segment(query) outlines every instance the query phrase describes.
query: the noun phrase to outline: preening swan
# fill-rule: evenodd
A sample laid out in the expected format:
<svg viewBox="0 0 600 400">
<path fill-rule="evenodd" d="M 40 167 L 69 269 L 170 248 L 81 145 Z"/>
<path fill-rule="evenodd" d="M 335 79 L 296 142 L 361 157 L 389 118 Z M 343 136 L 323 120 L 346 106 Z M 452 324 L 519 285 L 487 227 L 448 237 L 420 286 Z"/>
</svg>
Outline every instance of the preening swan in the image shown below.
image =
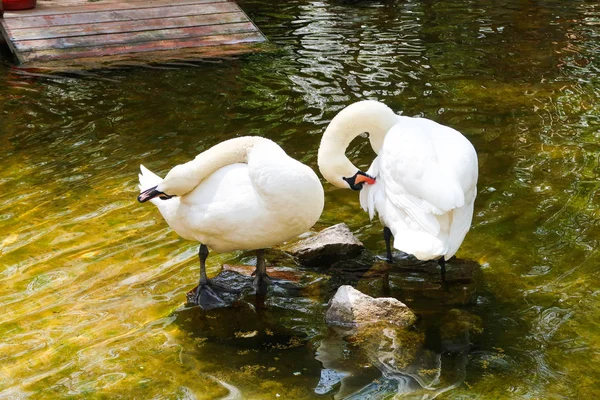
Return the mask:
<svg viewBox="0 0 600 400">
<path fill-rule="evenodd" d="M 388 260 L 392 261 L 390 238 L 394 237 L 393 247 L 424 261 L 438 259 L 444 275 L 446 261 L 455 254 L 463 241 L 471 225 L 478 173 L 477 153 L 471 143 L 458 131 L 424 118 L 414 118 L 396 115 L 389 107 L 379 102 L 368 100 L 355 103 L 345 108 L 334 117 L 323 134 L 318 155 L 318 164 L 321 172 L 328 181 L 338 187 L 360 190 L 360 203 L 362 208 L 369 213 L 371 220 L 376 212 L 383 226 Z M 345 155 L 345 150 L 353 139 L 363 132 L 368 132 L 371 145 L 377 156 L 366 173 L 361 171 L 351 163 Z"/>
<path fill-rule="evenodd" d="M 223 304 L 217 292 L 218 288 L 206 276 L 205 264 L 209 248 L 218 252 L 228 252 L 236 250 L 257 250 L 257 261 L 254 284 L 257 291 L 268 279 L 264 257 L 264 249 L 283 242 L 309 230 L 319 220 L 324 204 L 324 193 L 321 183 L 312 169 L 287 155 L 279 146 L 270 140 L 259 137 L 240 137 L 220 143 L 200 154 L 193 160 L 172 168 L 163 180 L 142 165 L 139 177 L 141 194 L 137 197 L 140 202 L 150 201 L 157 206 L 164 219 L 173 230 L 183 238 L 200 242 L 200 278 L 195 302 L 209 309 Z"/>
</svg>

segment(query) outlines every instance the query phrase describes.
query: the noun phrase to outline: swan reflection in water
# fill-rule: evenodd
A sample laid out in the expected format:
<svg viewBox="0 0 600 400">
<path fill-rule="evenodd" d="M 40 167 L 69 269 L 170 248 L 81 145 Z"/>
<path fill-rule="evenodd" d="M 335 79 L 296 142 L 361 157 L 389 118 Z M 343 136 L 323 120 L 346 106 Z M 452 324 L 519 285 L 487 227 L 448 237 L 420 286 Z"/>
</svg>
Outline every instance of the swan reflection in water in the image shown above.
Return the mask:
<svg viewBox="0 0 600 400">
<path fill-rule="evenodd" d="M 464 381 L 470 343 L 470 334 L 479 331 L 479 318 L 464 311 L 453 308 L 443 318 L 439 337 L 431 338 L 436 335 L 428 329 L 426 335 L 422 329 L 404 329 L 382 322 L 350 330 L 336 327 L 330 329 L 329 334 L 321 341 L 317 351 L 316 359 L 322 363 L 321 378 L 315 389 L 316 394 L 333 394 L 335 399 L 378 399 L 389 398 L 390 393 L 396 393 L 395 398 L 432 399 L 458 386 Z"/>
</svg>

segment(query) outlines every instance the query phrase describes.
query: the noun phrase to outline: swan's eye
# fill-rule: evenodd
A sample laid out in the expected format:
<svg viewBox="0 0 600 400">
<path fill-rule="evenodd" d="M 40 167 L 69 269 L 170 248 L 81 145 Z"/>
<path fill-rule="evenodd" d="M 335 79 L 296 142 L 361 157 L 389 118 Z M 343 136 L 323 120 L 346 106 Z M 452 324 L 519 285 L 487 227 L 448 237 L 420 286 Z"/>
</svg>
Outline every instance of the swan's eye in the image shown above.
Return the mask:
<svg viewBox="0 0 600 400">
<path fill-rule="evenodd" d="M 164 194 L 166 193 L 161 193 L 158 197 L 162 200 L 167 200 L 172 198 L 175 196 Z"/>
</svg>

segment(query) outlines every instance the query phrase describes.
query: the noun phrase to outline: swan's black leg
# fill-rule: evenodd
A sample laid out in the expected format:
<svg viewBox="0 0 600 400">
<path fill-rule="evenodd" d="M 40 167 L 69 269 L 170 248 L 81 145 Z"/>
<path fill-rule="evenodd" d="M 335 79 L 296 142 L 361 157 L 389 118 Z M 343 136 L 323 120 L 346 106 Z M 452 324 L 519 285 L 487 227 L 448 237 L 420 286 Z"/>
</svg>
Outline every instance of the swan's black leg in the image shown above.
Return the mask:
<svg viewBox="0 0 600 400">
<path fill-rule="evenodd" d="M 441 279 L 442 285 L 445 290 L 447 289 L 446 272 L 446 262 L 444 256 L 443 256 L 437 260 L 440 267 Z"/>
<path fill-rule="evenodd" d="M 271 280 L 267 274 L 266 265 L 264 257 L 264 249 L 260 249 L 256 251 L 257 258 L 256 265 L 256 269 L 253 273 L 254 278 L 253 282 L 253 286 L 257 294 L 262 294 L 266 293 L 267 285 L 271 284 Z"/>
<path fill-rule="evenodd" d="M 227 302 L 223 300 L 221 296 L 218 292 L 218 290 L 229 292 L 233 292 L 232 290 L 217 284 L 208 279 L 206 272 L 206 260 L 209 254 L 209 251 L 206 245 L 201 244 L 199 249 L 200 271 L 200 276 L 199 283 L 194 298 L 194 303 L 205 309 L 210 309 L 228 306 Z"/>
<path fill-rule="evenodd" d="M 389 279 L 389 270 L 387 270 L 384 274 L 383 278 L 383 282 L 382 287 L 384 296 L 388 296 L 389 297 L 391 292 Z"/>
<path fill-rule="evenodd" d="M 393 258 L 391 248 L 391 244 L 390 242 L 392 237 L 392 233 L 390 229 L 388 227 L 384 227 L 383 232 L 384 239 L 386 244 L 386 247 L 387 261 L 391 263 L 393 262 Z"/>
<path fill-rule="evenodd" d="M 209 251 L 206 245 L 202 244 L 201 244 L 199 248 L 199 252 L 198 254 L 200 262 L 200 274 L 199 287 L 208 283 L 208 278 L 206 272 L 206 260 L 209 254 Z"/>
</svg>

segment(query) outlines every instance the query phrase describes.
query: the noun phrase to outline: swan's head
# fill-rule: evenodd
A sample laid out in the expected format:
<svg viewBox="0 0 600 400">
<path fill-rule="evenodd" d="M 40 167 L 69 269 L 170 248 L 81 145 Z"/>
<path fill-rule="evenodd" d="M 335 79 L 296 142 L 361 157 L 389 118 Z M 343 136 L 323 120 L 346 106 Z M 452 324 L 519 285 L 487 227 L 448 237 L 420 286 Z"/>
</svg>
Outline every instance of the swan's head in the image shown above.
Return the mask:
<svg viewBox="0 0 600 400">
<path fill-rule="evenodd" d="M 182 196 L 193 190 L 197 186 L 198 180 L 194 177 L 198 175 L 197 168 L 196 169 L 193 160 L 187 163 L 175 166 L 169 171 L 164 180 L 160 181 L 158 185 L 144 191 L 138 196 L 138 201 L 145 202 L 157 197 L 164 201 L 176 196 Z"/>
<path fill-rule="evenodd" d="M 319 168 L 324 178 L 335 186 L 340 188 L 356 190 L 361 190 L 365 184 L 375 184 L 375 179 L 359 169 L 351 163 L 344 153 L 345 148 L 340 150 L 339 145 L 335 143 L 329 143 L 326 141 L 322 141 L 318 154 L 318 162 Z"/>
<path fill-rule="evenodd" d="M 358 190 L 362 189 L 365 184 L 375 184 L 375 179 L 354 166 L 346 156 L 345 152 L 352 140 L 357 136 L 365 132 L 369 134 L 371 144 L 376 154 L 381 146 L 386 133 L 398 120 L 398 116 L 388 107 L 384 104 L 373 100 L 367 100 L 352 104 L 341 111 L 335 116 L 324 132 L 318 152 L 318 166 L 325 179 L 337 187 Z"/>
<path fill-rule="evenodd" d="M 173 190 L 172 182 L 166 182 L 157 175 L 146 168 L 142 165 L 140 165 L 139 183 L 140 182 L 139 188 L 141 192 L 138 197 L 138 201 L 142 203 L 149 201 L 156 198 L 163 200 L 167 200 L 182 194 Z M 168 184 L 171 183 L 171 188 Z"/>
</svg>

